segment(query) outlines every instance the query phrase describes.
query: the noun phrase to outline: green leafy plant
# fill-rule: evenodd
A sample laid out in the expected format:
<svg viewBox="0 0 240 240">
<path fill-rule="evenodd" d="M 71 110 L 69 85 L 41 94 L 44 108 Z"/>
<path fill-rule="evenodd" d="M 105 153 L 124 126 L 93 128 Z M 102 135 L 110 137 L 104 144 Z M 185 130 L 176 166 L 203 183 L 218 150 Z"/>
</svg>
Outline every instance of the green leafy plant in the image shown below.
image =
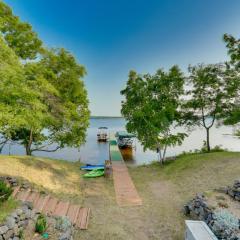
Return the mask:
<svg viewBox="0 0 240 240">
<path fill-rule="evenodd" d="M 12 188 L 8 187 L 6 183 L 2 181 L 0 181 L 0 202 L 4 202 L 4 201 L 8 200 L 8 199 L 12 193 L 13 192 Z"/>
<path fill-rule="evenodd" d="M 19 238 L 20 240 L 24 240 L 25 239 L 24 234 L 24 233 L 23 229 L 20 229 L 19 234 Z"/>
<path fill-rule="evenodd" d="M 47 221 L 45 215 L 41 214 L 40 214 L 37 219 L 35 227 L 35 231 L 41 234 L 45 232 L 44 231 L 46 230 L 47 225 Z"/>
</svg>

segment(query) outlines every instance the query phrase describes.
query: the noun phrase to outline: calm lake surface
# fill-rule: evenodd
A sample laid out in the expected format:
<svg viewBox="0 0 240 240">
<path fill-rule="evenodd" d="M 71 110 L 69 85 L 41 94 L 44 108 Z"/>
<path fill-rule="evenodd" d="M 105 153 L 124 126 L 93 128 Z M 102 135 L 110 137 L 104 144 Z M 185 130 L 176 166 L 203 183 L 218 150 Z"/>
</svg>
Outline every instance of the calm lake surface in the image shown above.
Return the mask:
<svg viewBox="0 0 240 240">
<path fill-rule="evenodd" d="M 100 163 L 104 163 L 105 160 L 109 159 L 108 150 L 108 143 L 97 143 L 97 137 L 98 127 L 103 126 L 108 127 L 110 133 L 125 129 L 125 120 L 122 118 L 99 118 L 90 120 L 90 126 L 87 133 L 87 141 L 80 149 L 72 148 L 65 148 L 52 153 L 42 152 L 35 152 L 34 156 L 48 157 L 58 159 L 62 159 L 70 161 L 79 161 L 92 164 Z M 231 151 L 240 151 L 240 139 L 236 137 L 232 136 L 233 132 L 233 128 L 224 126 L 219 128 L 213 127 L 210 131 L 210 139 L 212 147 L 216 145 L 220 145 L 225 148 Z M 180 146 L 168 149 L 167 156 L 175 156 L 184 151 L 188 151 L 201 148 L 203 144 L 203 140 L 205 139 L 205 133 L 203 129 L 198 129 L 190 133 L 188 138 L 185 139 L 184 143 Z M 124 152 L 123 157 L 128 164 L 135 164 L 137 165 L 150 163 L 158 158 L 156 152 L 150 151 L 144 152 L 140 143 L 136 139 L 136 148 L 129 152 Z M 24 148 L 16 144 L 8 146 L 6 146 L 3 150 L 2 154 L 22 155 L 26 154 Z"/>
</svg>

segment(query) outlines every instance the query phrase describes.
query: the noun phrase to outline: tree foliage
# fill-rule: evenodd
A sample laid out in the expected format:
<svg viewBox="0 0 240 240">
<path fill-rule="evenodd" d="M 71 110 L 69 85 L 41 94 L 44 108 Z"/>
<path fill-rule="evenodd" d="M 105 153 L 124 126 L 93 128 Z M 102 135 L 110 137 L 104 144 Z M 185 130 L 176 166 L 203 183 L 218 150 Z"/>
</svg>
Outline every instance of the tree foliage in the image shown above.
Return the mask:
<svg viewBox="0 0 240 240">
<path fill-rule="evenodd" d="M 26 149 L 26 153 L 30 155 L 35 151 L 54 151 L 65 146 L 78 147 L 85 141 L 89 118 L 88 102 L 86 89 L 82 80 L 86 73 L 85 69 L 82 65 L 78 64 L 73 55 L 64 49 L 43 49 L 36 33 L 32 31 L 31 25 L 27 23 L 22 23 L 19 18 L 13 15 L 11 9 L 2 2 L 0 2 L 0 108 L 0 131 L 1 135 L 0 150 L 8 140 L 17 142 L 23 145 Z M 54 144 L 54 148 L 49 149 L 49 145 Z M 38 58 L 31 62 L 31 60 L 37 57 Z"/>
<path fill-rule="evenodd" d="M 34 91 L 30 86 L 26 78 L 25 77 L 24 68 L 18 58 L 12 50 L 6 45 L 4 41 L 0 37 L 0 49 L 1 47 L 0 56 L 0 130 L 5 139 L 1 142 L 5 143 L 11 136 L 13 132 L 20 128 L 33 127 L 38 127 L 41 122 L 43 118 L 44 113 L 47 113 L 47 108 L 40 100 L 42 94 L 38 91 Z"/>
<path fill-rule="evenodd" d="M 189 76 L 188 80 L 189 88 L 190 89 L 187 93 L 187 97 L 185 102 L 182 106 L 184 123 L 188 126 L 201 126 L 205 128 L 206 132 L 206 142 L 207 150 L 210 151 L 210 130 L 213 126 L 217 118 L 219 120 L 224 118 L 224 110 L 226 110 L 228 106 L 227 101 L 228 96 L 227 91 L 227 83 L 228 83 L 226 75 L 227 70 L 225 64 L 213 64 L 205 65 L 201 64 L 196 66 L 189 66 Z"/>
<path fill-rule="evenodd" d="M 228 49 L 228 53 L 231 59 L 230 63 L 228 65 L 227 76 L 228 74 L 228 97 L 229 95 L 228 101 L 229 105 L 227 110 L 225 114 L 225 119 L 224 123 L 228 125 L 232 125 L 237 124 L 240 122 L 240 39 L 237 39 L 230 35 L 226 34 L 224 36 L 224 41 L 226 42 L 226 46 Z"/>
<path fill-rule="evenodd" d="M 19 17 L 15 16 L 12 12 L 11 8 L 1 1 L 0 2 L 0 33 L 8 45 L 9 47 L 15 51 L 16 55 L 23 59 L 32 59 L 36 58 L 37 54 L 41 51 L 42 41 L 38 38 L 37 34 L 33 31 L 31 25 L 27 23 L 20 21 Z"/>
<path fill-rule="evenodd" d="M 181 144 L 186 135 L 185 133 L 172 133 L 172 129 L 179 119 L 179 111 L 180 97 L 183 93 L 184 76 L 177 66 L 173 66 L 167 73 L 162 70 L 159 70 L 153 75 L 148 74 L 144 75 L 140 75 L 133 71 L 130 71 L 126 88 L 120 92 L 125 98 L 122 104 L 122 108 L 121 112 L 127 121 L 126 127 L 129 132 L 134 133 L 143 145 L 145 149 L 158 149 L 161 162 L 164 162 L 166 151 L 168 146 L 173 146 Z"/>
</svg>

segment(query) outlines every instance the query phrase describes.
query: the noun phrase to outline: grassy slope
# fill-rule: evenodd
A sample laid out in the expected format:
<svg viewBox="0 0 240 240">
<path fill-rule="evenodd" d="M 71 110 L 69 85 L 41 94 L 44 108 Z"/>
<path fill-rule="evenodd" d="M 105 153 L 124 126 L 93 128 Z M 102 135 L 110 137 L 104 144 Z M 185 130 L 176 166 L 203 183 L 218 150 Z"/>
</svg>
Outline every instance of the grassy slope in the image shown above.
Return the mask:
<svg viewBox="0 0 240 240">
<path fill-rule="evenodd" d="M 166 165 L 163 167 L 158 164 L 154 164 L 135 168 L 130 168 L 130 173 L 134 181 L 139 193 L 144 203 L 143 207 L 120 208 L 117 206 L 114 198 L 114 190 L 112 182 L 103 178 L 95 179 L 83 179 L 79 170 L 79 163 L 71 163 L 38 158 L 0 156 L 0 175 L 8 175 L 19 176 L 32 182 L 35 186 L 41 190 L 46 190 L 59 197 L 59 198 L 68 199 L 83 206 L 91 206 L 92 212 L 89 229 L 80 233 L 76 233 L 76 239 L 165 239 L 183 239 L 184 224 L 184 217 L 181 212 L 182 205 L 197 192 L 208 191 L 220 186 L 231 184 L 234 179 L 239 178 L 240 168 L 240 153 L 233 153 L 221 152 L 216 153 L 182 156 L 176 161 Z"/>
</svg>

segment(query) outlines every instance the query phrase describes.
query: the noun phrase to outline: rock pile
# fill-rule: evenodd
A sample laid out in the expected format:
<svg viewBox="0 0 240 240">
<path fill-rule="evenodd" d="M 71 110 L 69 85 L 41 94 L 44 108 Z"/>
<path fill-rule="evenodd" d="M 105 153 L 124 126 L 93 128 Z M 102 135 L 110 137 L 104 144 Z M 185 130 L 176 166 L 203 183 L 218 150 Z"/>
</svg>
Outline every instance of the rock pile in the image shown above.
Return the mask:
<svg viewBox="0 0 240 240">
<path fill-rule="evenodd" d="M 21 240 L 21 234 L 28 225 L 30 221 L 34 223 L 36 222 L 37 218 L 40 213 L 33 208 L 33 204 L 30 202 L 23 202 L 21 207 L 17 208 L 14 212 L 7 217 L 5 223 L 0 225 L 0 240 Z M 58 234 L 58 240 L 73 240 L 73 236 L 74 228 L 70 220 L 66 217 L 45 216 L 47 217 L 47 221 L 51 226 L 50 228 L 57 230 Z M 31 185 L 28 181 L 20 182 L 16 177 L 6 176 L 0 176 L 0 181 L 6 182 L 9 186 L 14 187 L 20 186 L 20 189 L 31 189 Z"/>
<path fill-rule="evenodd" d="M 227 187 L 226 192 L 229 195 L 233 198 L 238 201 L 240 201 L 240 180 L 235 180 L 233 186 L 231 187 Z"/>
<path fill-rule="evenodd" d="M 35 217 L 35 213 L 32 208 L 32 205 L 29 203 L 24 203 L 21 207 L 16 209 L 11 215 L 7 217 L 5 223 L 0 225 L 0 240 L 19 240 L 20 238 L 21 233 L 27 226 L 29 222 L 29 220 L 34 218 Z"/>
<path fill-rule="evenodd" d="M 184 207 L 184 211 L 185 215 L 190 215 L 194 218 L 204 221 L 209 225 L 211 225 L 213 220 L 213 211 L 208 205 L 206 199 L 203 194 L 197 194 L 195 198 L 187 203 Z"/>
<path fill-rule="evenodd" d="M 0 224 L 0 240 L 19 240 L 21 239 L 21 235 L 27 227 L 30 221 L 34 223 L 35 223 L 39 213 L 34 210 L 32 204 L 28 202 L 24 202 L 21 207 L 17 208 L 14 212 L 7 217 L 4 223 L 5 224 Z M 51 228 L 55 228 L 59 233 L 58 234 L 58 240 L 73 240 L 73 236 L 74 230 L 73 226 L 68 218 L 64 217 L 53 217 L 47 216 L 47 221 L 51 226 L 52 224 Z"/>
<path fill-rule="evenodd" d="M 13 187 L 20 186 L 22 190 L 23 189 L 27 189 L 31 188 L 31 186 L 29 182 L 25 180 L 26 181 L 20 182 L 18 179 L 14 177 L 8 176 L 0 176 L 0 181 L 2 181 L 6 182 L 9 186 Z"/>
<path fill-rule="evenodd" d="M 185 215 L 190 215 L 192 218 L 197 219 L 204 221 L 218 238 L 218 239 L 227 240 L 240 240 L 239 229 L 239 221 L 237 229 L 233 229 L 230 224 L 227 224 L 227 222 L 223 221 L 218 218 L 218 213 L 216 212 L 208 205 L 207 200 L 203 194 L 197 194 L 195 198 L 188 202 L 184 207 L 184 211 Z"/>
</svg>

